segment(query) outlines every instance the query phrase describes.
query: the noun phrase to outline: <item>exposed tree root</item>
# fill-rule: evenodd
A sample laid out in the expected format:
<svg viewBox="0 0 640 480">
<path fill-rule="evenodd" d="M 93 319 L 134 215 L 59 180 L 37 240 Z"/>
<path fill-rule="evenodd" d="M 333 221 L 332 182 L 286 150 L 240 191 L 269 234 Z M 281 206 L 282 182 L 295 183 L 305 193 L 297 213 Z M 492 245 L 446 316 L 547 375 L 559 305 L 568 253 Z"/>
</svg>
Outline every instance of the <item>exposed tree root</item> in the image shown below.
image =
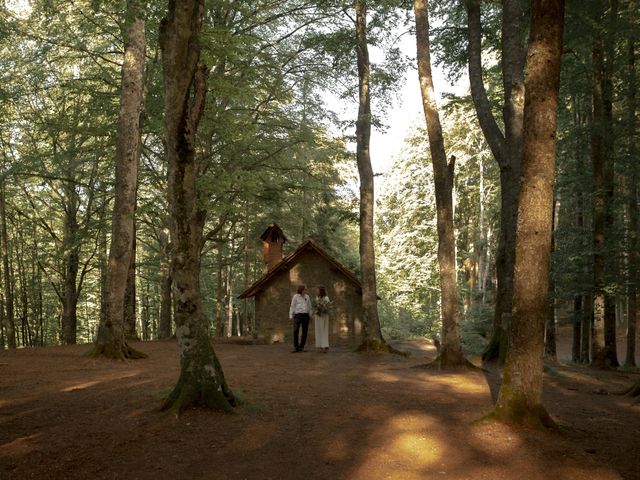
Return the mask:
<svg viewBox="0 0 640 480">
<path fill-rule="evenodd" d="M 363 341 L 356 349 L 355 351 L 360 353 L 364 352 L 371 353 L 387 353 L 399 355 L 407 357 L 410 353 L 401 351 L 392 347 L 385 342 L 378 339 L 372 338 L 368 338 Z"/>
<path fill-rule="evenodd" d="M 439 370 L 481 370 L 481 369 L 466 359 L 461 350 L 447 348 L 443 346 L 439 354 L 433 362 L 426 364 L 416 366 L 416 368 L 425 368 Z"/>
<path fill-rule="evenodd" d="M 110 359 L 121 360 L 121 361 L 133 359 L 143 359 L 148 357 L 148 355 L 140 351 L 133 348 L 125 342 L 121 344 L 115 344 L 111 343 L 98 345 L 97 343 L 93 349 L 88 352 L 88 355 L 93 358 L 97 358 L 102 357 Z"/>
<path fill-rule="evenodd" d="M 630 397 L 640 397 L 640 381 L 639 381 L 622 391 L 617 394 L 622 395 Z"/>
</svg>

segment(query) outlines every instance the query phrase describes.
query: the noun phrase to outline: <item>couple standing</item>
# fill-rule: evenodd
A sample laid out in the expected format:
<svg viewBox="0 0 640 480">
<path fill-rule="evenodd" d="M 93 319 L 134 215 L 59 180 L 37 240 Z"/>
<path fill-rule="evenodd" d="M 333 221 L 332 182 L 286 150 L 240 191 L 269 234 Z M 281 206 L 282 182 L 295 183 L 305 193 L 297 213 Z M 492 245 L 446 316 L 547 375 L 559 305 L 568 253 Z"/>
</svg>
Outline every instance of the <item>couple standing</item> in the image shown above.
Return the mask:
<svg viewBox="0 0 640 480">
<path fill-rule="evenodd" d="M 317 287 L 317 296 L 313 305 L 309 296 L 305 285 L 300 285 L 292 299 L 289 314 L 290 320 L 293 320 L 294 332 L 294 348 L 293 353 L 300 352 L 305 352 L 304 348 L 307 336 L 309 323 L 312 314 L 315 322 L 315 337 L 316 347 L 327 353 L 329 346 L 329 307 L 331 303 L 326 294 L 326 289 L 323 287 Z M 299 340 L 300 328 L 302 326 L 302 333 Z"/>
</svg>

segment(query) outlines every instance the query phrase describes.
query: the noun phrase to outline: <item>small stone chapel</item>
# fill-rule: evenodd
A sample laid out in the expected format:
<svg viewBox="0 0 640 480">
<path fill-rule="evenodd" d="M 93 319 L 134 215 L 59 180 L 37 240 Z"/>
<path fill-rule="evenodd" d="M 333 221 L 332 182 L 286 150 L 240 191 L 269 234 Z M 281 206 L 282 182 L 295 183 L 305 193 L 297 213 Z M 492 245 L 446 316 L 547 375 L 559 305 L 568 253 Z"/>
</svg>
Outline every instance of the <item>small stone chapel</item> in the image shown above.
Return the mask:
<svg viewBox="0 0 640 480">
<path fill-rule="evenodd" d="M 240 299 L 253 297 L 255 302 L 255 329 L 257 340 L 266 343 L 292 343 L 292 334 L 293 326 L 288 317 L 290 302 L 300 284 L 306 285 L 312 300 L 316 296 L 316 286 L 324 286 L 333 305 L 330 315 L 330 345 L 356 346 L 361 339 L 363 313 L 361 284 L 358 278 L 311 239 L 307 239 L 293 252 L 283 258 L 283 246 L 287 239 L 279 226 L 271 223 L 262 235 L 264 268 L 263 275 L 239 296 Z M 314 346 L 314 328 L 312 320 L 309 327 L 308 346 Z"/>
</svg>

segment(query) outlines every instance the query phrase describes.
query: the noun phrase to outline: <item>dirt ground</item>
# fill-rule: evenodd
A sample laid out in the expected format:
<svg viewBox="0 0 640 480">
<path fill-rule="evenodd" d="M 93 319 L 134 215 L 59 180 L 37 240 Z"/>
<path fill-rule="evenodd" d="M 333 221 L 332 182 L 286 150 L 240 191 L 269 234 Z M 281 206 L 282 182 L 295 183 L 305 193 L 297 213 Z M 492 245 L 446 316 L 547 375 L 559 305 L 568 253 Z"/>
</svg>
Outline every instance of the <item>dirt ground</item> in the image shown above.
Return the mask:
<svg viewBox="0 0 640 480">
<path fill-rule="evenodd" d="M 496 373 L 474 372 L 443 373 L 416 367 L 435 355 L 429 342 L 405 342 L 397 346 L 413 351 L 410 357 L 355 354 L 345 349 L 291 354 L 288 345 L 265 346 L 224 344 L 214 345 L 231 389 L 246 401 L 233 415 L 194 409 L 177 418 L 157 410 L 177 380 L 179 364 L 175 341 L 134 344 L 150 358 L 131 362 L 95 361 L 84 356 L 87 345 L 30 349 L 0 353 L 0 479 L 306 479 L 640 479 L 640 406 L 623 397 L 606 394 L 640 379 L 639 373 L 600 372 L 581 367 L 561 365 L 547 369 L 543 402 L 563 430 L 554 434 L 515 430 L 499 424 L 478 421 L 491 407 L 499 378 Z"/>
</svg>

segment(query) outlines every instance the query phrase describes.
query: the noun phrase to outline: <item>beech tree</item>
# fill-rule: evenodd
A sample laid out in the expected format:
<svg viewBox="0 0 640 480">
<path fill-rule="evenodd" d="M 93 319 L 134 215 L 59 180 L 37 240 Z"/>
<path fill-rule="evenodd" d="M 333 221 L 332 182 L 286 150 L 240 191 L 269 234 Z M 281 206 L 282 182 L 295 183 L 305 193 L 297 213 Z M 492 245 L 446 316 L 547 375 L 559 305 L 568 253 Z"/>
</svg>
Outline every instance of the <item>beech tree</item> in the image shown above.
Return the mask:
<svg viewBox="0 0 640 480">
<path fill-rule="evenodd" d="M 555 149 L 557 114 L 564 18 L 564 0 L 535 0 L 532 4 L 532 14 L 525 83 L 524 132 L 523 141 L 522 178 L 519 202 L 514 284 L 513 316 L 503 378 L 494 413 L 499 419 L 520 424 L 549 426 L 553 423 L 541 402 L 543 375 L 544 330 L 547 299 L 552 229 L 553 194 L 555 179 Z"/>
<path fill-rule="evenodd" d="M 503 91 L 503 133 L 494 117 L 483 79 L 481 4 L 481 0 L 464 0 L 467 12 L 468 52 L 468 64 L 471 93 L 481 128 L 494 157 L 500 168 L 501 198 L 501 216 L 499 241 L 496 257 L 497 288 L 492 336 L 483 356 L 483 360 L 504 359 L 507 344 L 506 337 L 511 319 L 513 288 L 513 272 L 515 257 L 515 243 L 522 148 L 524 89 L 525 38 L 526 34 L 524 4 L 519 0 L 506 0 L 502 2 L 501 44 L 500 48 Z"/>
<path fill-rule="evenodd" d="M 128 281 L 135 243 L 134 219 L 136 200 L 138 166 L 141 146 L 140 125 L 144 102 L 145 34 L 145 22 L 142 16 L 145 7 L 137 0 L 128 0 L 126 8 L 126 33 L 122 74 L 122 86 L 116 150 L 115 198 L 112 216 L 112 231 L 108 265 L 106 275 L 105 295 L 95 348 L 91 351 L 93 356 L 103 355 L 110 358 L 139 358 L 147 356 L 130 347 L 125 338 L 124 314 L 125 310 L 125 293 L 127 284 L 132 285 L 135 279 Z"/>
<path fill-rule="evenodd" d="M 204 10 L 204 0 L 190 0 L 178 2 L 169 0 L 167 14 L 161 24 L 160 41 L 161 45 L 165 96 L 165 116 L 168 170 L 168 188 L 171 236 L 174 243 L 172 254 L 176 334 L 180 356 L 181 367 L 180 378 L 162 408 L 180 412 L 189 407 L 202 404 L 215 409 L 231 410 L 236 403 L 234 395 L 227 386 L 221 366 L 210 343 L 207 320 L 203 310 L 200 284 L 201 250 L 206 213 L 199 201 L 196 162 L 196 133 L 204 110 L 208 69 L 200 60 L 200 39 Z"/>
<path fill-rule="evenodd" d="M 374 235 L 374 179 L 370 156 L 371 116 L 370 75 L 371 71 L 367 40 L 367 5 L 366 0 L 354 0 L 355 16 L 356 47 L 358 74 L 358 116 L 356 124 L 356 135 L 357 147 L 356 156 L 360 181 L 360 259 L 362 279 L 362 298 L 364 314 L 362 346 L 358 347 L 362 350 L 373 350 L 388 349 L 382 335 L 378 316 Z"/>
<path fill-rule="evenodd" d="M 435 96 L 431 66 L 429 40 L 428 0 L 413 0 L 416 22 L 417 60 L 424 113 L 427 127 L 434 177 L 437 218 L 438 242 L 438 260 L 440 276 L 442 322 L 442 333 L 440 354 L 435 362 L 440 368 L 452 367 L 467 364 L 462 351 L 460 332 L 460 314 L 457 302 L 457 289 L 453 213 L 453 199 L 452 195 L 454 176 L 455 156 L 447 161 L 441 124 Z"/>
</svg>

